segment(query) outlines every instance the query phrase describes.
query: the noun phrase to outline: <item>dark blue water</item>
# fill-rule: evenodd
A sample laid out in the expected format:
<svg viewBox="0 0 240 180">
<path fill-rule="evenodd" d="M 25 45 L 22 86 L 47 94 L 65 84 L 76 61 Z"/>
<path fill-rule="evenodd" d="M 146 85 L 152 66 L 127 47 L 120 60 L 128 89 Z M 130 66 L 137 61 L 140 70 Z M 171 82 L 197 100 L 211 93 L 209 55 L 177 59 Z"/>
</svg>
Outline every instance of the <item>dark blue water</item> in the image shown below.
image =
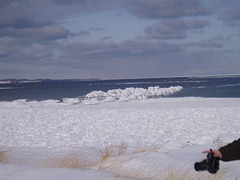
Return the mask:
<svg viewBox="0 0 240 180">
<path fill-rule="evenodd" d="M 27 83 L 20 83 L 0 84 L 0 101 L 11 101 L 19 99 L 37 100 L 41 100 L 54 99 L 60 100 L 63 98 L 71 98 L 82 97 L 88 93 L 95 90 L 107 91 L 113 89 L 124 89 L 128 87 L 132 87 L 147 88 L 151 86 L 167 87 L 174 86 L 182 86 L 183 90 L 172 95 L 169 97 L 215 97 L 219 98 L 226 97 L 240 98 L 240 75 L 236 75 L 234 76 L 226 76 L 204 77 L 180 77 L 162 78 L 140 79 L 107 80 L 85 80 L 87 81 L 79 80 L 62 80 L 41 82 Z"/>
</svg>

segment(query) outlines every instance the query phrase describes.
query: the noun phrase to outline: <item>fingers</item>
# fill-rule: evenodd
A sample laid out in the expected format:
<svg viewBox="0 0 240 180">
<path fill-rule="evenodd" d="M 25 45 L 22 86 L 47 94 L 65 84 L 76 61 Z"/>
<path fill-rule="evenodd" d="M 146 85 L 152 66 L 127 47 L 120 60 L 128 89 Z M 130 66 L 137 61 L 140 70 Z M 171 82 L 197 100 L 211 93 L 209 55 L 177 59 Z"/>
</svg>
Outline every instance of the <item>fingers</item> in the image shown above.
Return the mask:
<svg viewBox="0 0 240 180">
<path fill-rule="evenodd" d="M 212 152 L 214 153 L 214 157 L 219 157 L 221 160 L 222 156 L 221 152 L 217 150 L 213 150 Z M 207 151 L 203 151 L 202 153 L 211 153 L 211 151 L 209 150 L 205 150 Z"/>
<path fill-rule="evenodd" d="M 222 159 L 222 155 L 220 151 L 216 150 L 215 152 L 214 150 L 214 157 L 220 157 L 218 158 Z"/>
<path fill-rule="evenodd" d="M 212 151 L 209 150 L 205 150 L 207 151 L 203 151 L 202 153 L 210 153 Z"/>
</svg>

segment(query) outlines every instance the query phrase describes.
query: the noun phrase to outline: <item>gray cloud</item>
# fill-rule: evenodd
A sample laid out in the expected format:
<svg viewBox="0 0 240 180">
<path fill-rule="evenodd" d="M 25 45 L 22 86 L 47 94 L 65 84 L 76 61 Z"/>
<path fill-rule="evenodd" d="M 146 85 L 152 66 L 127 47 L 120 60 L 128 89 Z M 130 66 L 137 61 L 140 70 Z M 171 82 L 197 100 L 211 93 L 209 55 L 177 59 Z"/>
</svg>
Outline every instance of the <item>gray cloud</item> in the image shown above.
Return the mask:
<svg viewBox="0 0 240 180">
<path fill-rule="evenodd" d="M 156 42 L 154 43 L 143 40 L 128 40 L 121 43 L 116 43 L 112 41 L 97 42 L 89 43 L 82 43 L 62 44 L 62 48 L 61 52 L 65 52 L 64 58 L 76 59 L 83 60 L 87 59 L 92 60 L 97 62 L 101 59 L 110 59 L 114 60 L 115 58 L 119 59 L 120 58 L 137 57 L 140 58 L 153 57 L 157 55 L 163 55 L 175 52 L 180 51 L 181 48 L 178 45 L 172 44 L 165 42 Z"/>
<path fill-rule="evenodd" d="M 30 3 L 29 5 L 26 0 L 19 1 L 13 0 L 8 1 L 2 0 L 4 1 L 0 1 L 0 28 L 10 28 L 8 27 L 17 28 L 26 28 L 39 27 L 52 24 L 53 23 L 48 20 L 44 19 L 41 19 L 41 17 L 38 17 L 38 20 L 35 19 L 34 15 L 31 11 Z"/>
<path fill-rule="evenodd" d="M 23 28 L 19 29 L 11 28 L 1 28 L 0 31 L 0 37 L 19 38 L 23 39 L 28 40 L 31 42 L 51 41 L 54 40 L 66 38 L 70 34 L 69 30 L 57 25 L 50 25 L 52 26 L 47 26 L 31 28 Z"/>
<path fill-rule="evenodd" d="M 89 30 L 83 30 L 78 33 L 75 33 L 75 35 L 82 36 L 89 36 L 93 34 L 95 32 L 99 31 L 103 31 L 103 29 L 99 27 L 91 27 L 89 28 L 87 29 Z"/>
<path fill-rule="evenodd" d="M 72 5 L 77 6 L 75 5 L 81 6 L 85 8 L 93 8 L 102 6 L 103 4 L 105 5 L 109 3 L 110 2 L 112 1 L 100 0 L 90 0 L 92 1 L 86 0 L 67 0 L 69 1 L 63 0 L 54 0 L 54 3 L 61 5 Z"/>
<path fill-rule="evenodd" d="M 99 77 L 104 78 L 115 77 L 119 78 L 136 77 L 157 77 L 165 75 L 172 75 L 173 72 L 176 75 L 196 74 L 207 73 L 205 74 L 219 73 L 218 69 L 229 60 L 226 57 L 226 53 L 220 50 L 207 50 L 201 49 L 195 50 L 191 50 L 186 46 L 178 44 L 165 42 L 166 41 L 154 41 L 143 39 L 137 39 L 133 40 L 128 40 L 120 43 L 116 43 L 112 41 L 108 41 L 85 43 L 76 42 L 72 43 L 66 40 L 49 44 L 30 46 L 25 46 L 21 48 L 18 46 L 11 46 L 15 47 L 14 51 L 6 52 L 4 60 L 7 62 L 11 61 L 8 67 L 10 73 L 12 68 L 17 70 L 21 77 L 25 75 L 31 76 L 32 72 L 28 66 L 21 66 L 21 64 L 29 65 L 35 69 L 34 75 L 38 78 L 45 76 L 45 78 L 53 77 L 64 78 L 82 77 L 89 78 Z M 228 67 L 228 71 L 236 69 L 240 67 L 232 59 L 232 65 Z M 217 37 L 210 39 L 221 42 L 222 37 Z M 197 45 L 188 44 L 188 46 L 201 46 L 202 42 Z M 9 46 L 16 42 L 8 42 Z M 25 48 L 25 52 L 21 50 Z M 1 72 L 0 76 L 4 76 Z"/>
<path fill-rule="evenodd" d="M 36 21 L 31 17 L 26 17 L 19 15 L 16 14 L 15 16 L 13 15 L 10 16 L 9 14 L 4 14 L 5 16 L 1 16 L 0 19 L 0 28 L 8 28 L 10 27 L 18 29 L 23 28 L 27 28 L 40 27 L 53 24 L 52 22 L 48 20 L 44 20 Z M 1 14 L 3 15 L 3 13 Z M 8 17 L 6 16 L 8 15 Z"/>
<path fill-rule="evenodd" d="M 114 37 L 110 36 L 106 36 L 102 38 L 101 37 L 100 41 L 108 41 L 112 39 Z"/>
<path fill-rule="evenodd" d="M 77 13 L 81 14 L 89 12 L 96 12 L 101 11 L 108 10 L 114 7 L 115 4 L 120 4 L 116 1 L 110 0 L 90 0 L 92 1 L 86 0 L 49 0 L 53 6 L 57 6 L 60 10 L 63 6 L 64 8 L 65 13 Z"/>
<path fill-rule="evenodd" d="M 219 19 L 225 21 L 228 25 L 232 26 L 236 25 L 236 23 L 240 21 L 240 2 L 237 2 L 233 1 L 236 3 L 231 4 L 231 5 L 227 10 L 223 11 L 223 12 L 219 17 Z"/>
<path fill-rule="evenodd" d="M 34 42 L 39 41 L 50 41 L 65 38 L 70 34 L 70 31 L 56 23 L 50 19 L 45 17 L 44 13 L 40 14 L 31 12 L 32 9 L 37 8 L 29 1 L 28 0 L 16 1 L 17 0 L 7 1 L 4 0 L 0 2 L 0 37 L 17 38 L 23 39 Z"/>
<path fill-rule="evenodd" d="M 212 13 L 212 8 L 205 6 L 203 1 L 201 0 L 180 0 L 182 1 L 176 0 L 157 0 L 159 1 L 153 0 L 147 0 L 149 1 L 143 0 L 126 0 L 124 1 L 126 5 L 128 10 L 134 14 L 135 14 L 140 17 L 147 18 L 159 19 L 164 18 L 174 18 L 178 17 L 191 16 L 206 15 Z"/>
<path fill-rule="evenodd" d="M 200 29 L 210 24 L 209 23 L 209 22 L 205 20 L 200 20 L 196 19 L 190 20 L 176 19 L 170 20 L 164 20 L 151 26 L 147 27 L 145 31 L 147 38 L 152 39 L 182 39 L 187 37 L 187 33 L 189 30 L 196 29 Z"/>
<path fill-rule="evenodd" d="M 201 74 L 202 71 L 207 74 L 220 73 L 224 71 L 219 68 L 225 64 L 230 54 L 223 54 L 223 48 L 226 42 L 224 36 L 220 36 L 203 40 L 195 40 L 195 42 L 190 42 L 170 43 L 169 39 L 183 39 L 188 37 L 188 33 L 198 30 L 202 30 L 206 26 L 210 25 L 208 21 L 201 20 L 201 16 L 207 15 L 213 13 L 213 6 L 207 6 L 203 0 L 121 0 L 117 1 L 109 0 L 71 0 L 67 1 L 63 0 L 34 1 L 30 0 L 0 0 L 0 77 L 12 78 L 21 77 L 39 78 L 43 77 L 48 78 L 72 78 L 99 77 L 103 78 L 116 77 L 158 77 L 162 75 L 174 75 Z M 88 36 L 100 31 L 105 31 L 100 27 L 96 27 L 93 25 L 77 33 L 72 32 L 61 24 L 69 17 L 88 13 L 114 9 L 123 8 L 137 17 L 148 19 L 158 19 L 159 22 L 147 27 L 143 35 L 137 39 L 126 40 L 124 39 L 118 43 L 113 41 L 114 37 L 109 34 L 105 34 L 94 41 L 86 43 L 80 41 L 70 42 L 74 36 Z M 230 6 L 231 9 L 221 16 L 221 20 L 236 22 L 238 21 L 238 7 Z M 228 65 L 228 71 L 231 72 L 239 70 L 239 60 L 232 56 L 232 63 Z M 125 31 L 124 28 L 119 31 Z M 223 1 L 220 5 L 224 5 Z"/>
<path fill-rule="evenodd" d="M 226 41 L 223 37 L 219 36 L 211 38 L 210 38 L 206 40 L 202 40 L 197 42 L 193 42 L 189 45 L 194 46 L 196 46 L 202 48 L 207 48 L 207 49 L 211 48 L 209 49 L 214 48 L 222 48 L 226 42 Z"/>
</svg>

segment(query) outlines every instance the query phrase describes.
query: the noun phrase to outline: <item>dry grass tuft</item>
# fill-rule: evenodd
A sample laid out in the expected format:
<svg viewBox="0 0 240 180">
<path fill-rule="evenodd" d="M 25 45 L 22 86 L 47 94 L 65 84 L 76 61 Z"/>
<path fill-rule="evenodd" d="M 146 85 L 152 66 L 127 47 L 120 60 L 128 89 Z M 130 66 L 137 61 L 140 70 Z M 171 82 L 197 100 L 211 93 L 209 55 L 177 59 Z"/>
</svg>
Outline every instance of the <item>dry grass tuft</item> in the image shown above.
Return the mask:
<svg viewBox="0 0 240 180">
<path fill-rule="evenodd" d="M 133 152 L 133 154 L 139 154 L 152 152 L 156 152 L 160 149 L 160 145 L 156 145 L 152 147 L 140 147 L 136 148 Z"/>
<path fill-rule="evenodd" d="M 175 170 L 177 169 L 171 168 L 165 173 L 165 178 L 163 179 L 168 180 L 183 180 L 187 179 L 189 180 L 193 180 L 197 177 L 193 177 L 193 176 L 190 171 L 191 171 L 190 169 L 184 170 L 186 171 L 180 171 L 182 172 Z"/>
<path fill-rule="evenodd" d="M 69 154 L 66 155 L 61 158 L 59 163 L 59 167 L 62 168 L 77 168 L 81 166 L 81 162 L 78 157 L 79 157 L 79 155 L 74 153 L 74 154 L 69 153 Z"/>
<path fill-rule="evenodd" d="M 9 161 L 9 159 L 7 155 L 7 151 L 0 151 L 0 163 L 8 163 Z"/>
<path fill-rule="evenodd" d="M 131 159 L 131 157 L 129 158 L 125 157 L 126 151 L 128 147 L 129 146 L 125 143 L 121 143 L 120 145 L 113 145 L 105 146 L 105 148 L 104 150 L 100 150 L 100 155 L 99 170 L 106 170 L 111 172 L 114 174 L 115 171 L 121 169 L 124 164 Z"/>
<path fill-rule="evenodd" d="M 113 157 L 119 156 L 123 155 L 126 151 L 128 147 L 129 146 L 125 143 L 123 143 L 119 145 L 118 146 L 114 145 L 105 146 L 105 149 L 104 150 L 100 150 L 100 161 L 101 163 L 107 160 L 108 158 Z"/>
<path fill-rule="evenodd" d="M 55 168 L 76 168 L 87 169 L 91 168 L 97 164 L 97 162 L 93 162 L 88 160 L 84 158 L 83 157 L 80 153 L 73 152 L 65 154 L 63 157 L 54 157 L 43 161 L 37 164 L 36 167 L 40 167 Z"/>
</svg>

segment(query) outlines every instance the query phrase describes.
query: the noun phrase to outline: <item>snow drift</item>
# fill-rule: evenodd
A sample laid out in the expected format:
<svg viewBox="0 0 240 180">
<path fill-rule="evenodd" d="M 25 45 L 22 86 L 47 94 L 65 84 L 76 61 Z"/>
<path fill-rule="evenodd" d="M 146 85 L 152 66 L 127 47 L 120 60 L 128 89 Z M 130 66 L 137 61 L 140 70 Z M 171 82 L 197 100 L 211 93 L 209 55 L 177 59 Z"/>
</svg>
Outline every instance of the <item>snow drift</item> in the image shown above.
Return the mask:
<svg viewBox="0 0 240 180">
<path fill-rule="evenodd" d="M 200 153 L 204 150 L 211 148 L 215 149 L 220 145 L 224 145 L 240 137 L 239 127 L 240 123 L 240 103 L 239 98 L 159 98 L 146 101 L 133 101 L 121 103 L 116 102 L 108 103 L 101 103 L 95 106 L 87 106 L 72 99 L 68 99 L 61 103 L 51 100 L 41 102 L 20 100 L 12 102 L 0 102 L 0 152 L 6 152 L 9 157 L 9 163 L 0 163 L 0 180 L 28 180 L 55 179 L 59 180 L 70 179 L 76 180 L 85 179 L 116 180 L 116 176 L 125 177 L 135 173 L 138 179 L 159 179 L 165 175 L 161 172 L 170 167 L 179 169 L 183 172 L 189 172 L 194 175 L 210 175 L 206 172 L 200 174 L 193 169 L 194 162 L 204 159 L 206 155 Z M 83 169 L 79 167 L 75 169 L 64 167 L 55 166 L 66 154 L 80 151 L 79 158 L 87 159 L 87 167 L 91 160 L 100 162 L 99 151 L 108 148 L 111 153 L 111 148 L 124 142 L 123 150 L 128 145 L 122 156 L 112 155 L 102 163 Z M 230 179 L 239 179 L 240 175 L 239 161 L 232 162 L 221 162 L 220 171 L 225 170 Z M 218 179 L 214 174 L 209 177 L 201 179 Z M 47 166 L 34 166 L 45 162 Z M 53 159 L 53 165 L 51 159 L 56 156 L 57 160 Z"/>
</svg>

